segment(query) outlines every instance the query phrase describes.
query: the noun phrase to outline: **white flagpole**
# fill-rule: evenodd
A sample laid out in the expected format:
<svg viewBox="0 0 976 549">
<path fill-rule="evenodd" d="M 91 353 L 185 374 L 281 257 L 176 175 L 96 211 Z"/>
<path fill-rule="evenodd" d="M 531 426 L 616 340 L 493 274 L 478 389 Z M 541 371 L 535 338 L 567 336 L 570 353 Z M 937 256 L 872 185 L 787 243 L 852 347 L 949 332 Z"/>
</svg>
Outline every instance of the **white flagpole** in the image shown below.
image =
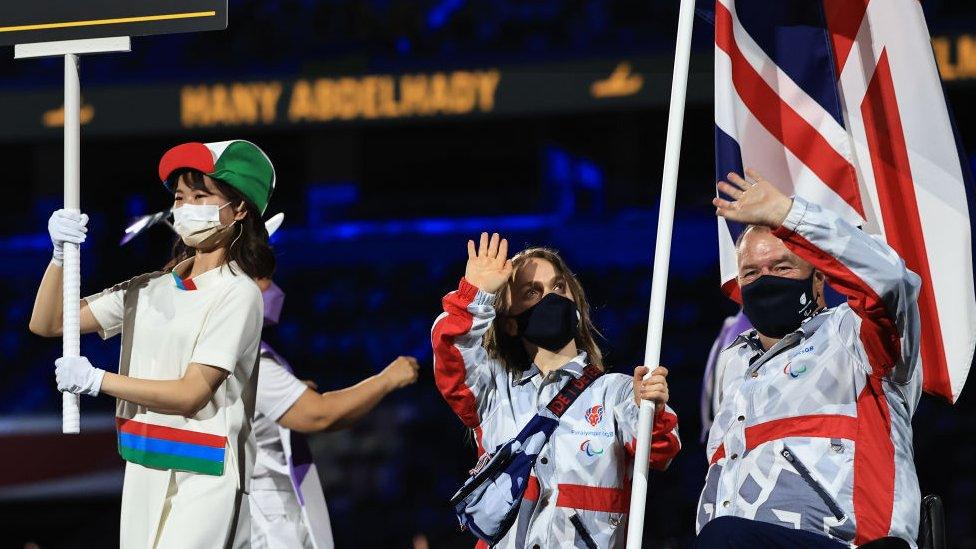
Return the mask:
<svg viewBox="0 0 976 549">
<path fill-rule="evenodd" d="M 677 34 L 660 203 L 646 341 L 644 363 L 652 371 L 659 364 L 663 323 L 679 161 L 689 64 L 694 7 L 694 0 L 681 0 L 679 11 Z M 654 406 L 649 401 L 641 401 L 631 495 L 627 542 L 626 549 L 640 549 L 642 545 L 648 481 L 648 469 Z"/>
<path fill-rule="evenodd" d="M 72 53 L 64 54 L 64 209 L 80 213 L 80 86 L 78 70 L 78 56 Z M 80 290 L 80 250 L 78 245 L 65 242 L 63 265 L 63 357 L 80 357 L 80 325 L 79 312 Z M 80 432 L 80 400 L 78 395 L 66 392 L 62 396 L 62 432 L 66 434 L 76 434 Z"/>
</svg>

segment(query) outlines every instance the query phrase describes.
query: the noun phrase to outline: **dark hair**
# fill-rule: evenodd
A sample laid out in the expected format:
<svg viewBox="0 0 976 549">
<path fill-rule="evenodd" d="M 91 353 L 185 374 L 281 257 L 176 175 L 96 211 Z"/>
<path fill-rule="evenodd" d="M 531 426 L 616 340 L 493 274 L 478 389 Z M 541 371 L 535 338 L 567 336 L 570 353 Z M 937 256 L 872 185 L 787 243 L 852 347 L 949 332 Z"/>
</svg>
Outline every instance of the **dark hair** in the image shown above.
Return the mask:
<svg viewBox="0 0 976 549">
<path fill-rule="evenodd" d="M 233 232 L 233 236 L 228 235 L 224 240 L 227 247 L 225 259 L 228 264 L 232 261 L 236 263 L 246 275 L 252 278 L 270 278 L 275 270 L 276 262 L 273 250 L 269 243 L 269 235 L 257 207 L 233 187 L 218 179 L 211 178 L 218 190 L 228 198 L 234 205 L 243 203 L 248 213 L 244 218 L 235 224 L 237 228 Z M 168 180 L 168 187 L 174 190 L 181 177 L 191 189 L 207 191 L 205 176 L 202 172 L 192 169 L 181 169 L 174 172 Z M 163 269 L 170 270 L 183 261 L 195 255 L 195 249 L 188 246 L 178 237 L 174 243 L 172 259 Z"/>
<path fill-rule="evenodd" d="M 504 330 L 504 322 L 509 318 L 508 311 L 511 305 L 511 288 L 521 267 L 531 258 L 542 259 L 552 264 L 557 273 L 565 278 L 568 288 L 574 299 L 580 314 L 580 327 L 575 340 L 577 348 L 587 352 L 589 363 L 604 370 L 602 353 L 596 342 L 595 336 L 601 335 L 592 322 L 590 314 L 590 307 L 581 283 L 556 250 L 543 247 L 532 247 L 518 253 L 512 259 L 514 269 L 506 285 L 496 293 L 494 304 L 496 315 L 494 320 L 485 335 L 484 346 L 490 356 L 499 360 L 507 372 L 521 372 L 528 368 L 531 362 L 521 339 L 510 335 Z"/>
</svg>

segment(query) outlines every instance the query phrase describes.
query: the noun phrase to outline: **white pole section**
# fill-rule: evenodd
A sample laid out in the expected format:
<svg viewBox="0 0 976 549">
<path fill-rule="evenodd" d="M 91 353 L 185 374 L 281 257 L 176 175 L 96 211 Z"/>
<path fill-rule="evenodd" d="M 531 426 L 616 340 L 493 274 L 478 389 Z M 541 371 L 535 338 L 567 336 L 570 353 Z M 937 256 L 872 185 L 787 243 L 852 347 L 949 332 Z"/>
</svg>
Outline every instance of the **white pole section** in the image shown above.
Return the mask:
<svg viewBox="0 0 976 549">
<path fill-rule="evenodd" d="M 64 209 L 80 212 L 80 87 L 78 69 L 78 56 L 74 54 L 64 54 Z M 80 250 L 78 244 L 64 243 L 63 278 L 63 357 L 80 357 L 80 328 L 79 313 L 80 291 Z M 62 396 L 62 432 L 66 434 L 76 434 L 80 432 L 80 416 L 79 395 L 64 392 Z"/>
<path fill-rule="evenodd" d="M 131 51 L 130 37 L 101 38 L 22 44 L 15 45 L 14 51 L 16 59 L 59 56 L 64 56 L 64 209 L 80 212 L 80 86 L 78 68 L 78 54 Z M 78 245 L 64 243 L 63 275 L 63 357 L 80 357 L 80 329 L 79 314 L 80 292 L 80 250 Z M 76 434 L 80 432 L 80 417 L 79 396 L 63 392 L 62 411 L 62 432 L 66 434 Z"/>
<path fill-rule="evenodd" d="M 644 364 L 652 371 L 659 364 L 665 304 L 679 161 L 689 64 L 694 7 L 694 0 L 681 0 L 679 14 L 662 183 L 647 331 Z M 649 401 L 641 401 L 632 485 L 626 549 L 640 549 L 642 545 L 648 482 L 648 470 L 654 407 Z"/>
</svg>

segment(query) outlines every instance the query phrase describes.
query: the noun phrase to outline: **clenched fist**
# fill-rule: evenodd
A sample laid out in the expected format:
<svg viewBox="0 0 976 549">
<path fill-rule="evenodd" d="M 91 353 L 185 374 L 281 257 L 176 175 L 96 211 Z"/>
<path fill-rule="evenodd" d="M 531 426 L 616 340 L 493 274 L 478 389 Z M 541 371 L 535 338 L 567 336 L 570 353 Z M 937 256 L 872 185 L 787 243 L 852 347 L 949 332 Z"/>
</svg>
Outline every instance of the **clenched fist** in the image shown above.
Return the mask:
<svg viewBox="0 0 976 549">
<path fill-rule="evenodd" d="M 400 356 L 392 362 L 382 371 L 380 375 L 387 380 L 391 391 L 403 388 L 416 382 L 418 375 L 419 365 L 417 361 L 414 357 L 406 356 Z"/>
</svg>

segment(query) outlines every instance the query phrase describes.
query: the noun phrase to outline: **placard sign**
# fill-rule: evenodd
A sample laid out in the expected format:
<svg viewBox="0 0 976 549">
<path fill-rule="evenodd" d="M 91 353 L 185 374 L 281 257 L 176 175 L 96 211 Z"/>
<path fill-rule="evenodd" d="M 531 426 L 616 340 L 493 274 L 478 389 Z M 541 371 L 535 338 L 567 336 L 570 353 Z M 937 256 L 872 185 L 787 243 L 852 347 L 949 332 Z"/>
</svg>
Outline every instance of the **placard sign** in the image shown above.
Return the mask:
<svg viewBox="0 0 976 549">
<path fill-rule="evenodd" d="M 227 25 L 227 0 L 0 0 L 0 45 L 4 45 L 125 36 L 136 36 L 225 29 Z"/>
</svg>

